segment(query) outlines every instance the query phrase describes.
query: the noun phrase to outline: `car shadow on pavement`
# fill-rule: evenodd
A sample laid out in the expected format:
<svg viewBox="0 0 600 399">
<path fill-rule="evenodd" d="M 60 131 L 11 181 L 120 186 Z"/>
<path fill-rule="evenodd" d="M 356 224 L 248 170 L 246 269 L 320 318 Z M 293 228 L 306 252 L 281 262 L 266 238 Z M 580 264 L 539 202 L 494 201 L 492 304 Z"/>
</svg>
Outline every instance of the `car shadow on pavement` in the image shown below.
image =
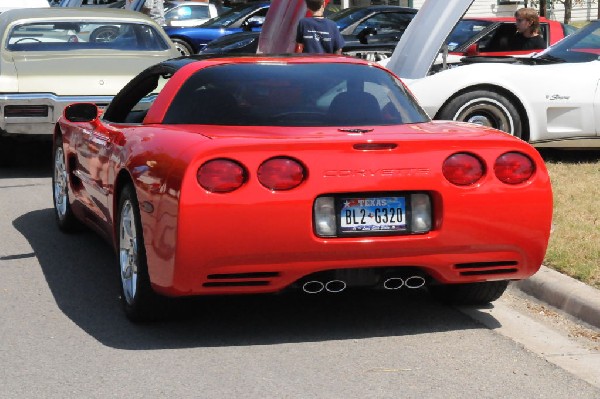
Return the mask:
<svg viewBox="0 0 600 399">
<path fill-rule="evenodd" d="M 414 290 L 345 292 L 338 294 L 316 294 L 288 293 L 272 295 L 205 297 L 171 301 L 167 317 L 151 323 L 135 324 L 128 321 L 121 310 L 118 295 L 117 259 L 111 247 L 88 229 L 76 234 L 63 234 L 56 227 L 52 208 L 27 213 L 14 220 L 13 225 L 29 242 L 40 265 L 51 292 L 59 309 L 78 326 L 106 346 L 128 350 L 259 345 L 413 335 L 437 332 L 487 328 L 452 307 L 435 302 L 425 289 Z M 488 326 L 499 326 L 497 321 L 491 320 Z"/>
</svg>

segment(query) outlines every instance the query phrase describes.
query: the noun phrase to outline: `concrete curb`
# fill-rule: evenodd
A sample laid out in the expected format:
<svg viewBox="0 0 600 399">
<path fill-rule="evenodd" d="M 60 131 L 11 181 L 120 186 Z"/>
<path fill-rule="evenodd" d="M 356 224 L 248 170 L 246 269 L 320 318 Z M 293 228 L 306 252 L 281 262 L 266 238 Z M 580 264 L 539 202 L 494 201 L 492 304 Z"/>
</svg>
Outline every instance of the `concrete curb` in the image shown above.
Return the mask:
<svg viewBox="0 0 600 399">
<path fill-rule="evenodd" d="M 596 289 L 570 277 L 549 268 L 542 266 L 540 270 L 533 276 L 528 279 L 515 282 L 514 285 L 523 292 L 551 305 L 593 326 L 600 328 L 600 290 Z"/>
</svg>

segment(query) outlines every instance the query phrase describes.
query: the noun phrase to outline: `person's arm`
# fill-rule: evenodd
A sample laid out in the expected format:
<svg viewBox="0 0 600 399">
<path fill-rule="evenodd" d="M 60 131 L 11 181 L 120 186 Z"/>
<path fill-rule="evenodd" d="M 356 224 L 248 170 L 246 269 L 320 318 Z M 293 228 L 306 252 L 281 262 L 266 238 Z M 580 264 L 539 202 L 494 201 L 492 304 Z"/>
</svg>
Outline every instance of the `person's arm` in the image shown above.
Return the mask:
<svg viewBox="0 0 600 399">
<path fill-rule="evenodd" d="M 334 54 L 341 55 L 345 43 L 344 39 L 334 22 L 335 41 L 337 49 L 334 52 Z"/>
<path fill-rule="evenodd" d="M 296 36 L 295 41 L 296 43 L 294 51 L 296 53 L 302 53 L 304 48 L 303 41 L 303 26 L 302 28 L 303 23 L 303 19 L 301 19 L 298 23 L 296 31 Z"/>
</svg>

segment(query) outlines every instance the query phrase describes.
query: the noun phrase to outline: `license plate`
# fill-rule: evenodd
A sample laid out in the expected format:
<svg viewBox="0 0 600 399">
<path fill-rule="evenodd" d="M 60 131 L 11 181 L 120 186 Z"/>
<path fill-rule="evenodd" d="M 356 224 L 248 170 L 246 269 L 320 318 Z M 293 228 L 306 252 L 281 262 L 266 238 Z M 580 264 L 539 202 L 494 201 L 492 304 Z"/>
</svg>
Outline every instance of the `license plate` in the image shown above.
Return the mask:
<svg viewBox="0 0 600 399">
<path fill-rule="evenodd" d="M 397 197 L 341 198 L 340 221 L 340 228 L 342 233 L 379 232 L 399 232 L 407 230 L 406 215 L 406 197 Z"/>
</svg>

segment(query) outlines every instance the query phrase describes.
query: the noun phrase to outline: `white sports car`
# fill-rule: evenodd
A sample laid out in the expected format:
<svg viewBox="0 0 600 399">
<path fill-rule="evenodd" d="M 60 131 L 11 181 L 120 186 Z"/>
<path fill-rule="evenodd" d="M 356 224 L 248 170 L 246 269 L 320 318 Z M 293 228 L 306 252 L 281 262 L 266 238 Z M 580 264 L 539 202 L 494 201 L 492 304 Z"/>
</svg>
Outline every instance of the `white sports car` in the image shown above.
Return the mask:
<svg viewBox="0 0 600 399">
<path fill-rule="evenodd" d="M 475 59 L 462 65 L 436 71 L 436 66 L 430 68 L 440 47 L 428 37 L 429 48 L 421 43 L 418 47 L 410 43 L 398 44 L 387 67 L 401 77 L 424 108 L 435 119 L 448 119 L 476 123 L 500 129 L 540 147 L 574 148 L 579 147 L 600 148 L 600 25 L 600 20 L 591 23 L 546 50 L 527 58 L 516 58 L 508 57 L 489 60 Z M 426 68 L 418 68 L 405 62 L 412 57 L 423 57 L 426 51 Z M 444 40 L 440 34 L 439 45 Z M 411 33 L 407 30 L 403 38 Z"/>
</svg>

